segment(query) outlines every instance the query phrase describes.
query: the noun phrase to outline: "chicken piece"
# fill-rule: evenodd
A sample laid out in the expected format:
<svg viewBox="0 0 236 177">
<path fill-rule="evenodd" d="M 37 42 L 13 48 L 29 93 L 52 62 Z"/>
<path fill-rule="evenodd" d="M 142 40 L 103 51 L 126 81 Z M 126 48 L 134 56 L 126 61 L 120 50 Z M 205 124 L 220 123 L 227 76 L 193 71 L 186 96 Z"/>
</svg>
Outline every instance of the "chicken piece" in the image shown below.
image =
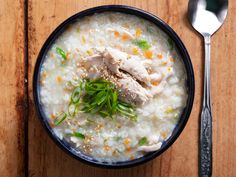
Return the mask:
<svg viewBox="0 0 236 177">
<path fill-rule="evenodd" d="M 120 93 L 119 95 L 121 99 L 127 102 L 138 105 L 142 105 L 146 103 L 151 97 L 152 99 L 152 95 L 136 81 L 130 76 L 128 75 L 123 74 L 121 78 L 118 81 L 118 88 Z"/>
<path fill-rule="evenodd" d="M 133 76 L 133 77 L 139 81 L 143 82 L 147 85 L 150 86 L 150 78 L 148 73 L 147 70 L 143 64 L 139 59 L 137 56 L 129 55 L 125 53 L 115 49 L 111 48 L 106 48 L 103 54 L 105 63 L 111 71 L 112 71 L 119 76 L 121 75 L 120 69 L 127 72 Z"/>
<path fill-rule="evenodd" d="M 87 58 L 82 58 L 81 63 L 80 61 L 81 65 L 82 65 L 86 68 L 90 68 L 91 66 L 95 66 L 99 67 L 103 65 L 104 65 L 103 58 L 101 54 L 94 54 L 94 55 L 86 57 Z"/>
<path fill-rule="evenodd" d="M 160 138 L 160 134 L 156 132 L 155 133 L 155 134 L 150 135 L 148 139 L 149 140 L 149 144 L 157 144 L 159 142 Z"/>
<path fill-rule="evenodd" d="M 154 74 L 150 74 L 150 80 L 153 81 L 159 81 L 163 78 L 162 77 L 161 73 L 152 73 Z"/>
<path fill-rule="evenodd" d="M 87 57 L 82 59 L 80 63 L 84 67 L 87 72 L 87 77 L 91 79 L 95 79 L 101 77 L 101 74 L 100 69 L 105 67 L 105 65 L 103 61 L 102 55 L 100 54 L 95 54 L 95 55 Z"/>
<path fill-rule="evenodd" d="M 103 55 L 104 59 L 103 57 L 104 62 L 110 70 L 116 74 L 117 76 L 121 77 L 122 74 L 119 69 L 120 69 L 120 67 L 123 61 L 126 60 L 127 55 L 126 54 L 122 52 L 121 54 L 120 51 L 109 48 L 106 48 L 104 52 L 103 51 Z M 115 56 L 119 56 L 119 58 L 113 57 Z M 112 55 L 111 53 L 112 50 Z"/>
<path fill-rule="evenodd" d="M 87 72 L 87 77 L 91 79 L 103 78 L 108 80 L 114 83 L 120 92 L 119 97 L 123 100 L 130 103 L 138 105 L 142 105 L 146 103 L 152 96 L 149 91 L 144 88 L 138 81 L 146 83 L 147 85 L 150 84 L 150 77 L 142 63 L 139 59 L 134 57 L 129 58 L 127 54 L 118 50 L 110 48 L 106 48 L 104 52 L 98 51 L 92 56 L 87 57 L 81 60 L 81 64 Z M 126 70 L 126 73 L 122 72 Z"/>
<path fill-rule="evenodd" d="M 141 151 L 150 152 L 155 151 L 159 149 L 160 149 L 160 148 L 162 144 L 161 142 L 156 144 L 150 145 L 145 145 L 138 147 L 138 150 Z"/>
</svg>

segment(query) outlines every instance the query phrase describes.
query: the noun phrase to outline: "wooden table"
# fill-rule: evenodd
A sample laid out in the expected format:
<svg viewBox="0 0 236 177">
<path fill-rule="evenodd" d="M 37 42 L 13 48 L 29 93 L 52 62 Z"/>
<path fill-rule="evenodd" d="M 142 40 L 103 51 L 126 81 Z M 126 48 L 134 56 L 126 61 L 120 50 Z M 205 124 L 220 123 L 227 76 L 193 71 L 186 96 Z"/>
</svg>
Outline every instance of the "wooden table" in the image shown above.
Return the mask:
<svg viewBox="0 0 236 177">
<path fill-rule="evenodd" d="M 198 175 L 198 147 L 199 115 L 202 98 L 203 58 L 203 49 L 202 38 L 191 27 L 186 19 L 187 0 L 65 0 L 0 0 L 0 95 L 0 177 L 21 177 L 25 176 L 36 177 L 155 177 L 193 177 Z M 32 76 L 37 55 L 43 43 L 56 26 L 71 15 L 84 9 L 103 4 L 124 4 L 141 8 L 159 16 L 173 28 L 181 38 L 189 51 L 195 71 L 196 89 L 194 105 L 188 124 L 176 142 L 164 154 L 152 161 L 140 166 L 128 169 L 115 170 L 109 169 L 101 169 L 88 166 L 70 157 L 55 145 L 44 130 L 37 117 L 32 99 Z M 225 24 L 214 36 L 212 40 L 212 76 L 213 132 L 213 176 L 222 177 L 236 177 L 236 99 L 235 95 L 236 81 L 236 11 L 236 0 L 229 0 L 229 11 Z"/>
</svg>

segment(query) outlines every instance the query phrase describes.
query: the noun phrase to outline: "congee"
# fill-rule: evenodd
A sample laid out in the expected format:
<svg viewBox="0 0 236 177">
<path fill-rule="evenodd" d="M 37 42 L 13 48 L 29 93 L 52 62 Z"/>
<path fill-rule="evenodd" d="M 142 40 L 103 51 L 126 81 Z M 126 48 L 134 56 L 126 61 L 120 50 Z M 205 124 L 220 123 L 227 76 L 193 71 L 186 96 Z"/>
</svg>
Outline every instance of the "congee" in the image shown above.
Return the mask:
<svg viewBox="0 0 236 177">
<path fill-rule="evenodd" d="M 162 145 L 170 136 L 178 121 L 185 106 L 188 95 L 185 84 L 186 80 L 186 71 L 173 41 L 160 29 L 150 22 L 138 17 L 122 13 L 110 12 L 105 12 L 85 17 L 68 26 L 62 34 L 57 38 L 48 51 L 40 71 L 40 99 L 49 122 L 53 128 L 55 135 L 68 144 L 78 153 L 82 153 L 99 161 L 110 163 L 114 162 L 131 160 L 139 158 L 150 152 L 160 149 Z"/>
</svg>

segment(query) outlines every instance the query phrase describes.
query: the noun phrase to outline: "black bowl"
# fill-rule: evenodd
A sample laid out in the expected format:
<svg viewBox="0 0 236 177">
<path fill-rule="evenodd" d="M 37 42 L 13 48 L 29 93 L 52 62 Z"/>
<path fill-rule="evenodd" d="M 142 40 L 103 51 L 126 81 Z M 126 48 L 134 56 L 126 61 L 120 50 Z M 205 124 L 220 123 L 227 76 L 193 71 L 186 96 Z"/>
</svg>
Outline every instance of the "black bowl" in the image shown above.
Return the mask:
<svg viewBox="0 0 236 177">
<path fill-rule="evenodd" d="M 150 160 L 158 156 L 162 153 L 173 144 L 184 128 L 187 122 L 192 108 L 194 97 L 194 77 L 193 68 L 190 59 L 189 55 L 184 45 L 180 39 L 177 35 L 167 24 L 157 17 L 149 13 L 137 8 L 127 6 L 119 5 L 106 5 L 85 10 L 76 14 L 72 16 L 66 20 L 56 28 L 48 38 L 44 44 L 38 56 L 34 72 L 33 83 L 33 92 L 35 104 L 40 120 L 50 136 L 58 146 L 73 157 L 83 162 L 100 167 L 120 168 L 129 167 L 141 164 Z M 46 116 L 43 110 L 43 106 L 40 100 L 40 84 L 39 80 L 40 76 L 40 69 L 44 60 L 46 54 L 50 47 L 57 38 L 65 29 L 67 27 L 78 19 L 97 13 L 108 12 L 106 11 L 116 12 L 120 12 L 135 15 L 142 18 L 154 23 L 158 27 L 162 29 L 173 41 L 182 59 L 186 69 L 187 75 L 187 80 L 186 84 L 188 92 L 188 97 L 186 106 L 182 113 L 181 118 L 178 122 L 170 137 L 165 141 L 159 150 L 147 154 L 141 158 L 122 162 L 110 163 L 96 161 L 96 160 L 81 153 L 77 153 L 67 142 L 61 140 L 55 135 L 51 126 L 50 126 Z"/>
</svg>

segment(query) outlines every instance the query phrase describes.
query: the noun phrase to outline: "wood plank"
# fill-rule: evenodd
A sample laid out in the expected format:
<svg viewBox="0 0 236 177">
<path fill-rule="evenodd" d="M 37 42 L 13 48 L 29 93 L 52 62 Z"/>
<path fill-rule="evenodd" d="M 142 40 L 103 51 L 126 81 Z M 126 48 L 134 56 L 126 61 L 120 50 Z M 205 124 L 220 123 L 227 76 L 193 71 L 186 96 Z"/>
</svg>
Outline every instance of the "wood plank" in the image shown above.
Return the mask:
<svg viewBox="0 0 236 177">
<path fill-rule="evenodd" d="M 123 176 L 136 177 L 156 177 L 173 176 L 190 177 L 198 175 L 198 126 L 201 101 L 203 70 L 203 54 L 202 39 L 197 33 L 193 31 L 186 18 L 187 1 L 177 0 L 178 1 L 155 0 L 138 1 L 132 0 L 95 0 L 91 1 L 81 0 L 69 0 L 65 2 L 62 0 L 53 0 L 37 1 L 29 0 L 29 76 L 30 80 L 29 84 L 30 100 L 29 133 L 29 176 L 42 177 L 54 177 L 61 176 L 72 177 L 76 176 L 87 177 L 97 177 L 112 176 L 119 177 Z M 61 22 L 73 14 L 84 9 L 103 4 L 125 4 L 141 8 L 150 12 L 158 16 L 168 23 L 174 29 L 184 42 L 191 56 L 195 72 L 196 88 L 194 107 L 189 122 L 181 135 L 171 148 L 166 151 L 163 155 L 148 163 L 134 168 L 117 170 L 101 169 L 91 167 L 81 163 L 70 157 L 57 147 L 48 136 L 39 122 L 33 106 L 32 91 L 32 80 L 33 70 L 37 55 L 43 43 L 47 37 L 55 28 Z M 231 1 L 229 13 L 226 22 L 220 31 L 213 37 L 212 52 L 212 85 L 214 128 L 214 146 L 213 153 L 214 163 L 213 176 L 217 176 L 221 177 L 232 176 L 236 173 L 236 163 L 234 159 L 236 158 L 236 137 L 231 135 L 236 134 L 236 124 L 234 119 L 236 111 L 233 109 L 236 105 L 233 89 L 236 85 L 236 81 L 234 64 L 235 50 L 232 48 L 236 46 L 235 41 L 229 40 L 236 37 L 236 33 L 235 29 L 236 23 L 233 18 L 236 14 L 236 2 Z"/>
<path fill-rule="evenodd" d="M 24 85 L 24 0 L 17 1 L 13 0 L 4 1 L 6 0 L 0 0 L 0 48 L 0 73 L 1 77 L 0 82 L 0 130 L 0 176 L 9 177 L 19 177 L 24 176 L 24 122 L 25 114 L 24 112 L 25 108 Z"/>
</svg>

